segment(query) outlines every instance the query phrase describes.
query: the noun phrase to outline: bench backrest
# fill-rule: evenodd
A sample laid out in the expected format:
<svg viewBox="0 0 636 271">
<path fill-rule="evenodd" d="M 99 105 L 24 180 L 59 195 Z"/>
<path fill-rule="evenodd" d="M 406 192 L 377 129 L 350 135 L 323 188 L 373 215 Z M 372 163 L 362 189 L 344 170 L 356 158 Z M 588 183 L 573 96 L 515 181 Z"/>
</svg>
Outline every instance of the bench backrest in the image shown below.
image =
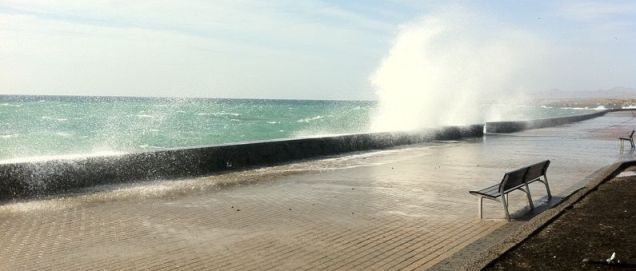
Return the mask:
<svg viewBox="0 0 636 271">
<path fill-rule="evenodd" d="M 528 167 L 528 172 L 526 173 L 525 180 L 527 182 L 534 180 L 546 174 L 548 166 L 549 166 L 550 162 L 549 160 L 545 160 L 545 161 L 534 164 Z"/>
<path fill-rule="evenodd" d="M 503 193 L 504 192 L 517 187 L 525 182 L 524 178 L 529 168 L 525 167 L 513 171 L 507 172 L 504 176 L 501 183 L 500 184 L 499 191 Z"/>
</svg>

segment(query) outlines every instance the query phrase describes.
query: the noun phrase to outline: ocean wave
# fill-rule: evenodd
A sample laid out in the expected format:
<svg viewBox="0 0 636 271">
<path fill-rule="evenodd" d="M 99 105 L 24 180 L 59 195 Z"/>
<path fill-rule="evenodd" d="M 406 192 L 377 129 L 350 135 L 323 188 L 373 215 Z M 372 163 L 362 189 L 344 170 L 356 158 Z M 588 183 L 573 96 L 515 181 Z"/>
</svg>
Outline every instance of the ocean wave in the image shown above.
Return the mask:
<svg viewBox="0 0 636 271">
<path fill-rule="evenodd" d="M 0 104 L 0 106 L 11 107 L 23 107 L 21 106 L 23 105 L 19 104 L 4 103 Z"/>
<path fill-rule="evenodd" d="M 120 155 L 124 154 L 123 152 L 109 151 L 100 151 L 87 154 L 77 154 L 55 155 L 46 155 L 25 157 L 13 158 L 0 160 L 0 164 L 25 163 L 39 162 L 43 161 L 56 160 L 72 160 L 82 158 L 94 157 L 111 156 Z"/>
<path fill-rule="evenodd" d="M 19 134 L 2 134 L 1 136 L 0 134 L 0 138 L 5 139 L 15 138 L 19 136 Z"/>
<path fill-rule="evenodd" d="M 146 144 L 143 144 L 138 146 L 141 148 L 144 149 L 165 149 L 165 147 L 158 146 Z"/>
<path fill-rule="evenodd" d="M 223 112 L 218 112 L 212 113 L 212 115 L 217 116 L 226 116 L 224 115 L 231 116 L 239 116 L 242 114 L 230 112 L 226 112 L 222 111 Z"/>
<path fill-rule="evenodd" d="M 55 135 L 62 137 L 67 138 L 73 137 L 73 134 L 68 132 L 63 132 L 59 131 L 61 132 L 55 132 Z"/>
<path fill-rule="evenodd" d="M 136 116 L 139 118 L 154 118 L 154 116 L 145 114 L 137 114 Z"/>
<path fill-rule="evenodd" d="M 601 105 L 600 105 L 595 108 L 593 109 L 596 110 L 600 111 L 603 110 L 607 110 L 607 108 L 605 106 Z"/>
<path fill-rule="evenodd" d="M 312 121 L 319 120 L 324 118 L 323 116 L 317 115 L 319 116 L 310 117 L 302 119 L 297 120 L 298 123 L 308 123 Z"/>
<path fill-rule="evenodd" d="M 596 107 L 563 107 L 560 109 L 571 110 L 604 110 L 608 109 L 605 106 L 601 105 L 600 105 Z"/>
<path fill-rule="evenodd" d="M 195 115 L 202 116 L 232 116 L 237 117 L 241 115 L 242 114 L 237 113 L 221 111 L 222 112 L 204 112 L 198 113 Z"/>
<path fill-rule="evenodd" d="M 66 118 L 57 118 L 49 116 L 42 116 L 41 119 L 46 120 L 51 120 L 61 122 L 69 120 Z"/>
</svg>

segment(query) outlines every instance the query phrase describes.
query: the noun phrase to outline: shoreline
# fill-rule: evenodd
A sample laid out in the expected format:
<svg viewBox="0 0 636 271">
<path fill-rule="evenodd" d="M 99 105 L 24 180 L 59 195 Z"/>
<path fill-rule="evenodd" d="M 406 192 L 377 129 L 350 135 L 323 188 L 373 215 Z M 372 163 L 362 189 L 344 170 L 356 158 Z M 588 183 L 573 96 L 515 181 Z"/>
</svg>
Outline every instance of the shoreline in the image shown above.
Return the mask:
<svg viewBox="0 0 636 271">
<path fill-rule="evenodd" d="M 315 137 L 285 140 L 275 140 L 160 150 L 109 156 L 84 157 L 66 160 L 62 159 L 6 164 L 0 164 L 0 201 L 48 195 L 91 186 L 158 179 L 206 176 L 223 172 L 263 167 L 359 151 L 377 150 L 438 140 L 456 140 L 466 138 L 480 137 L 487 133 L 509 133 L 530 129 L 548 127 L 581 121 L 621 110 L 607 110 L 589 114 L 526 121 L 506 122 L 496 122 L 458 127 L 447 127 L 416 132 L 354 134 L 329 137 Z"/>
</svg>

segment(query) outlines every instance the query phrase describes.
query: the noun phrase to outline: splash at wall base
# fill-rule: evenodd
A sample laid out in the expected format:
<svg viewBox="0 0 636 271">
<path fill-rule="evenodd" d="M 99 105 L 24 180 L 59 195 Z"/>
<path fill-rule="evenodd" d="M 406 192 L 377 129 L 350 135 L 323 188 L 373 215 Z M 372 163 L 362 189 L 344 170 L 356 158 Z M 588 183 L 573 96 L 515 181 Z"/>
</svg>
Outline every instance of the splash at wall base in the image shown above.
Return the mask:
<svg viewBox="0 0 636 271">
<path fill-rule="evenodd" d="M 435 140 L 455 140 L 471 137 L 479 137 L 483 135 L 483 124 L 463 127 L 452 127 L 408 133 L 383 133 L 353 134 L 336 136 L 265 141 L 174 149 L 109 156 L 0 164 L 0 201 L 46 195 L 90 186 L 158 179 L 204 176 L 231 170 L 236 170 L 262 166 L 269 166 L 299 160 L 358 151 L 389 148 L 395 146 L 420 143 Z"/>
<path fill-rule="evenodd" d="M 91 186 L 159 179 L 192 177 L 210 175 L 227 171 L 274 165 L 324 156 L 341 154 L 350 152 L 389 148 L 396 146 L 421 143 L 439 140 L 457 140 L 484 136 L 484 131 L 491 133 L 508 133 L 529 129 L 553 126 L 594 118 L 614 110 L 608 110 L 591 114 L 567 117 L 526 121 L 508 122 L 489 122 L 485 124 L 424 130 L 416 132 L 378 133 L 354 134 L 336 136 L 264 141 L 222 145 L 172 149 L 158 151 L 96 157 L 90 157 L 30 162 L 0 164 L 0 201 L 49 195 Z"/>
</svg>

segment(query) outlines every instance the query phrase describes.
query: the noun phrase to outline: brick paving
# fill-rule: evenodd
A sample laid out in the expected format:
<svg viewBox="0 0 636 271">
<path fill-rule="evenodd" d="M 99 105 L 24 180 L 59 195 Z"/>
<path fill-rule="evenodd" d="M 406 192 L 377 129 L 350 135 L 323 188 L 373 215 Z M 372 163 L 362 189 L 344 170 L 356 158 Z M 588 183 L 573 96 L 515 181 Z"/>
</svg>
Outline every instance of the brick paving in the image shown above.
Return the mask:
<svg viewBox="0 0 636 271">
<path fill-rule="evenodd" d="M 614 113 L 607 116 L 575 124 L 506 135 L 489 135 L 484 138 L 461 142 L 438 142 L 372 153 L 366 153 L 193 179 L 156 181 L 129 185 L 100 187 L 74 194 L 21 202 L 5 202 L 0 207 L 0 270 L 329 270 L 423 270 L 431 267 L 470 244 L 506 225 L 525 223 L 521 220 L 508 224 L 504 222 L 500 204 L 486 202 L 486 220 L 476 219 L 477 200 L 466 191 L 491 184 L 507 170 L 547 158 L 553 161 L 549 174 L 553 193 L 563 195 L 581 185 L 580 181 L 595 170 L 614 161 L 632 157 L 633 153 L 619 152 L 616 136 L 636 123 L 632 114 Z M 525 212 L 524 194 L 510 196 L 513 212 Z M 536 204 L 545 201 L 543 187 L 531 186 Z"/>
<path fill-rule="evenodd" d="M 221 202 L 203 195 L 178 199 L 154 199 L 141 202 L 127 201 L 108 202 L 53 211 L 46 209 L 19 214 L 7 214 L 2 217 L 0 239 L 4 245 L 0 248 L 3 270 L 44 270 L 48 269 L 67 270 L 106 269 L 110 270 L 137 269 L 160 270 L 164 269 L 203 270 L 213 268 L 227 270 L 255 270 L 272 269 L 291 270 L 308 269 L 346 270 L 357 269 L 413 269 L 428 267 L 439 258 L 463 246 L 474 238 L 490 232 L 504 222 L 498 221 L 465 221 L 454 219 L 431 221 L 397 215 L 375 215 L 368 213 L 354 213 L 362 207 L 343 207 L 338 210 L 331 210 L 321 203 L 311 205 L 300 196 L 279 203 L 274 197 L 266 201 L 259 199 L 238 199 L 231 196 L 232 191 L 226 191 Z M 233 209 L 230 202 L 237 202 Z"/>
</svg>

